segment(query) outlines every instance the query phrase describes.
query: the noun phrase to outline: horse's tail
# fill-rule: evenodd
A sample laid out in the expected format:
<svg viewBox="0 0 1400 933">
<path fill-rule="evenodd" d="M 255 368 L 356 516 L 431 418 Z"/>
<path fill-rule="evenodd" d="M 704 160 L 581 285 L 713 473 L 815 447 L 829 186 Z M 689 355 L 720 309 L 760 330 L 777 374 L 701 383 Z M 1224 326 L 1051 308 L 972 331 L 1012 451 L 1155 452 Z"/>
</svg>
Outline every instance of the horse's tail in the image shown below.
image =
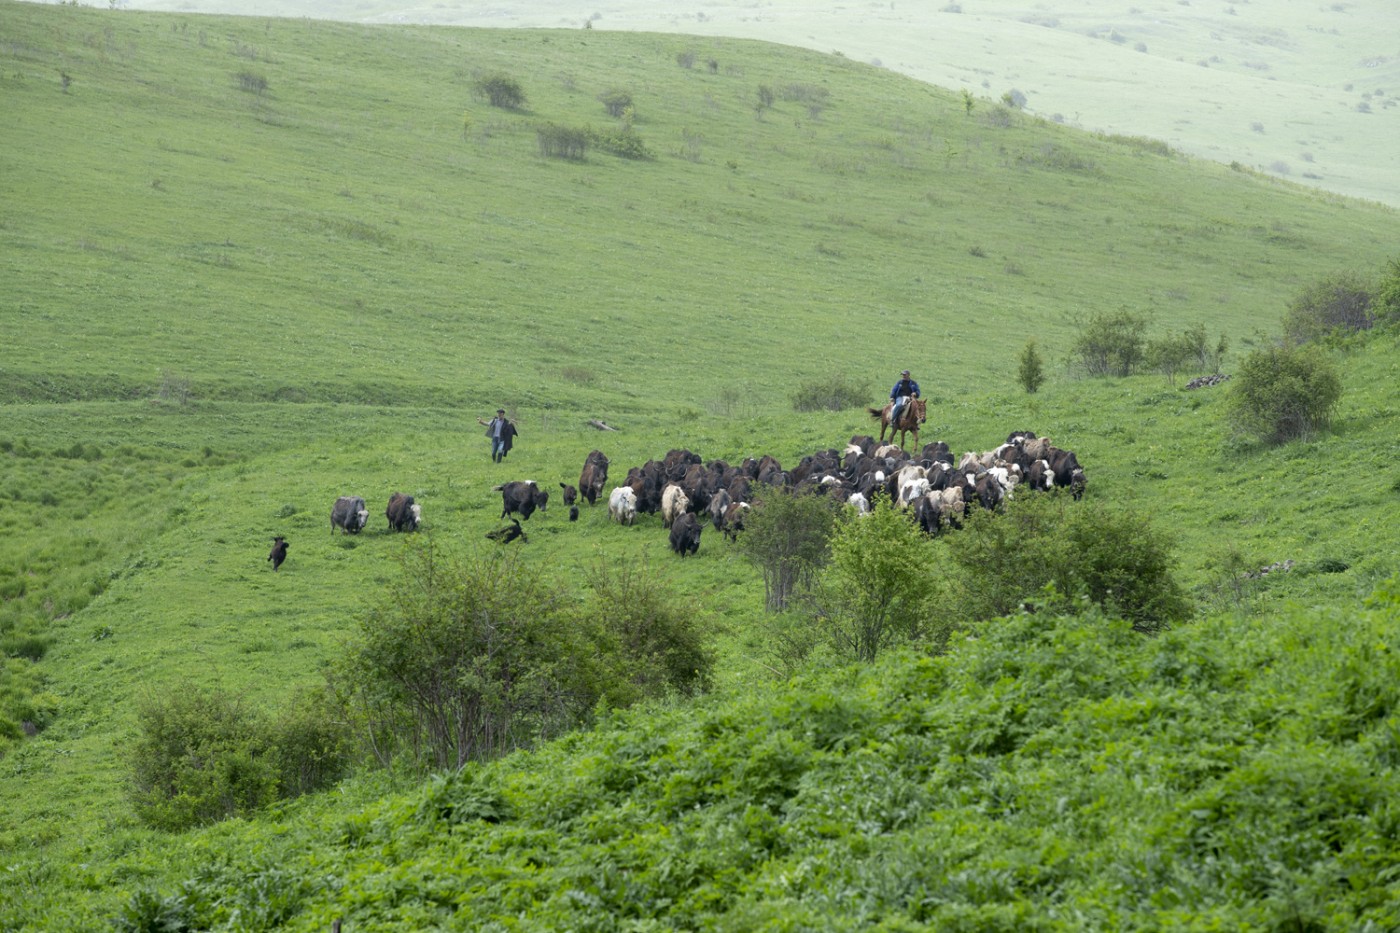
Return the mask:
<svg viewBox="0 0 1400 933">
<path fill-rule="evenodd" d="M 867 410 L 872 418 L 882 418 L 884 414 L 884 410 L 880 409 L 867 407 Z"/>
</svg>

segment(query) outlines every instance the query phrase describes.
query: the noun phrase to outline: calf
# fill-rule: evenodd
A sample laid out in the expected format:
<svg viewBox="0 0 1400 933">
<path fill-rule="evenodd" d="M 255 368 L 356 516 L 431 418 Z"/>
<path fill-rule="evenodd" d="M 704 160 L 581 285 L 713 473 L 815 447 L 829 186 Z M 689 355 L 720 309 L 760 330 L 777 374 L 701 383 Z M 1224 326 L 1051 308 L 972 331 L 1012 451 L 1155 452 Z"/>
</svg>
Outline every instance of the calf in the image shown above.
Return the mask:
<svg viewBox="0 0 1400 933">
<path fill-rule="evenodd" d="M 274 543 L 267 559 L 272 562 L 274 571 L 277 571 L 286 558 L 288 545 L 284 537 L 278 536 L 273 539 Z"/>
<path fill-rule="evenodd" d="M 369 514 L 365 501 L 361 496 L 340 496 L 335 502 L 330 516 L 332 534 L 337 527 L 342 528 L 342 533 L 356 534 L 366 526 Z"/>
<path fill-rule="evenodd" d="M 578 491 L 573 485 L 562 483 L 559 484 L 563 491 L 562 496 L 564 504 L 571 507 L 574 506 L 578 495 Z"/>
</svg>

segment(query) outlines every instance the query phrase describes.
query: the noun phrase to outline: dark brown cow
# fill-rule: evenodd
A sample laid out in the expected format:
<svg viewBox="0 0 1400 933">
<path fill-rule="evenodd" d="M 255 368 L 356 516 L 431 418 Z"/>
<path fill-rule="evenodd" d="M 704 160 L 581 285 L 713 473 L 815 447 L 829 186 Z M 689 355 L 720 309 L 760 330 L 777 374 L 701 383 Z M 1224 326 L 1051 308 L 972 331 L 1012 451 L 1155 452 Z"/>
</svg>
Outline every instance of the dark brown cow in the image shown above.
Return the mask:
<svg viewBox="0 0 1400 933">
<path fill-rule="evenodd" d="M 288 545 L 284 537 L 278 536 L 273 539 L 274 543 L 267 559 L 272 562 L 274 571 L 277 571 L 286 558 Z"/>
<path fill-rule="evenodd" d="M 548 492 L 539 488 L 534 481 L 516 481 L 496 486 L 492 490 L 502 492 L 503 502 L 503 511 L 501 517 L 506 518 L 517 512 L 526 520 L 537 510 L 545 511 L 548 499 Z"/>
<path fill-rule="evenodd" d="M 416 504 L 413 497 L 395 491 L 390 498 L 385 512 L 390 531 L 413 531 L 417 530 L 421 517 L 421 507 Z"/>
<path fill-rule="evenodd" d="M 673 551 L 682 557 L 698 552 L 702 528 L 692 513 L 683 512 L 675 519 L 670 532 L 670 545 Z"/>
<path fill-rule="evenodd" d="M 593 450 L 587 456 L 581 474 L 578 488 L 581 495 L 590 505 L 594 505 L 602 492 L 607 480 L 609 460 L 600 450 Z"/>
</svg>

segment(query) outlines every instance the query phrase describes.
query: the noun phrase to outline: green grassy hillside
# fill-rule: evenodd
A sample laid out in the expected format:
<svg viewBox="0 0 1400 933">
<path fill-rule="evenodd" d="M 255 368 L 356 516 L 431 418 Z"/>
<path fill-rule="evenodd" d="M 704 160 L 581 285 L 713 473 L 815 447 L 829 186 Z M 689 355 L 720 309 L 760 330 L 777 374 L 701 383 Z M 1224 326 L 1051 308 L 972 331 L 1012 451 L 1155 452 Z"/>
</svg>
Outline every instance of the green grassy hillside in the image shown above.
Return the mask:
<svg viewBox="0 0 1400 933">
<path fill-rule="evenodd" d="M 1241 628 L 1313 627 L 1308 606 L 1355 607 L 1395 572 L 1397 356 L 1393 335 L 1336 352 L 1347 390 L 1330 435 L 1268 451 L 1233 439 L 1224 426 L 1222 389 L 1185 392 L 1158 376 L 1083 381 L 1059 366 L 1034 397 L 1015 386 L 1016 353 L 1032 335 L 1059 364 L 1081 315 L 1122 307 L 1152 314 L 1158 333 L 1202 324 L 1241 351 L 1267 339 L 1297 287 L 1340 268 L 1376 269 L 1400 240 L 1396 213 L 1189 159 L 1142 140 L 1098 138 L 975 102 L 843 59 L 757 43 L 619 34 L 370 28 L 317 22 L 167 16 L 0 2 L 0 89 L 9 130 L 0 158 L 0 262 L 6 354 L 0 362 L 0 602 L 6 754 L 0 760 L 0 926 L 63 929 L 100 924 L 147 885 L 166 895 L 195 870 L 215 889 L 223 871 L 258 875 L 292 843 L 321 860 L 330 826 L 408 819 L 372 774 L 277 817 L 171 838 L 138 825 L 124 792 L 135 700 L 195 679 L 276 708 L 321 673 L 410 542 L 384 532 L 383 501 L 400 489 L 424 503 L 423 541 L 475 553 L 498 522 L 501 480 L 574 481 L 589 448 L 606 449 L 615 474 L 677 446 L 725 459 L 770 452 L 787 462 L 871 428 L 862 411 L 794 414 L 790 397 L 801 382 L 838 373 L 869 382 L 872 403 L 908 365 L 932 400 L 926 433 L 962 450 L 994 447 L 1012 429 L 1032 428 L 1079 452 L 1094 497 L 1144 510 L 1175 541 L 1182 579 L 1207 610 L 1250 609 L 1242 620 L 1204 625 L 1183 650 L 1225 655 Z M 505 785 L 581 770 L 607 743 L 711 716 L 744 718 L 773 691 L 758 575 L 722 541 L 707 535 L 697 560 L 675 562 L 655 516 L 621 530 L 596 507 L 571 526 L 556 507 L 531 519 L 525 561 L 567 582 L 601 561 L 639 561 L 700 600 L 721 661 L 714 698 L 693 718 L 684 705 L 542 753 L 501 768 Z M 617 131 L 597 97 L 619 87 L 633 94 L 636 130 L 655 158 L 631 162 L 595 149 L 580 163 L 541 158 L 536 132 L 548 123 Z M 373 872 L 325 854 L 323 867 L 288 866 L 288 919 L 326 926 L 337 899 L 303 889 Z M 521 445 L 503 466 L 490 464 L 477 418 L 501 404 L 520 421 Z M 504 70 L 529 96 L 523 112 L 496 111 L 471 94 L 476 77 Z M 369 499 L 371 528 L 355 539 L 330 533 L 329 505 L 340 493 Z M 1235 590 L 1223 569 L 1286 561 L 1297 568 Z M 1119 633 L 1101 665 L 1156 663 Z M 274 576 L 264 558 L 273 534 L 291 539 L 289 562 Z M 764 894 L 738 881 L 716 894 L 716 911 Z M 1354 623 L 1393 639 L 1393 611 Z M 848 855 L 804 849 L 790 848 L 813 865 Z M 1388 723 L 1388 694 L 1367 715 Z M 713 866 L 683 867 L 699 885 Z M 533 894 L 499 914 L 538 905 Z"/>
</svg>

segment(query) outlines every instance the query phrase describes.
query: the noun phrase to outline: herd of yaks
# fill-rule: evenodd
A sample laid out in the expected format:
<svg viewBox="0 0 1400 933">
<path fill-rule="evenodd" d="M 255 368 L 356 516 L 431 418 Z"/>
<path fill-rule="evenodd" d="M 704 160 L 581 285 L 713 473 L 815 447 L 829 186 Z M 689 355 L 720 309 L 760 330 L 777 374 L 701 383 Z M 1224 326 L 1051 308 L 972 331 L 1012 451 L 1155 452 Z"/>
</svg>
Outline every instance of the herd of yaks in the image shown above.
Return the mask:
<svg viewBox="0 0 1400 933">
<path fill-rule="evenodd" d="M 697 553 L 704 520 L 732 541 L 743 530 L 744 516 L 756 495 L 765 487 L 827 495 L 865 514 L 879 495 L 906 510 L 930 536 L 959 525 L 968 507 L 994 509 L 1020 485 L 1035 491 L 1064 487 L 1078 500 L 1086 487 L 1085 473 L 1074 454 L 1029 431 L 1015 431 L 996 449 L 955 458 L 945 441 L 931 442 L 915 455 L 863 435 L 853 436 L 843 450 L 827 449 L 804 457 L 788 471 L 773 457 L 746 458 L 736 466 L 719 459 L 707 462 L 689 450 L 673 449 L 663 458 L 632 468 L 607 498 L 611 520 L 630 527 L 638 514 L 661 513 L 673 550 L 681 556 Z M 516 481 L 492 487 L 503 495 L 502 516 L 512 523 L 488 533 L 487 537 L 502 543 L 528 540 L 515 514 L 525 518 L 546 507 L 550 493 L 533 481 Z M 594 505 L 605 488 L 610 460 L 596 449 L 587 456 L 577 487 L 560 482 L 571 522 L 578 518 L 578 500 Z M 353 534 L 365 528 L 370 514 L 363 497 L 341 496 L 331 510 L 331 529 Z M 391 531 L 417 530 L 422 510 L 410 495 L 394 492 L 385 511 Z M 268 558 L 275 570 L 286 558 L 287 542 L 279 535 Z"/>
</svg>

